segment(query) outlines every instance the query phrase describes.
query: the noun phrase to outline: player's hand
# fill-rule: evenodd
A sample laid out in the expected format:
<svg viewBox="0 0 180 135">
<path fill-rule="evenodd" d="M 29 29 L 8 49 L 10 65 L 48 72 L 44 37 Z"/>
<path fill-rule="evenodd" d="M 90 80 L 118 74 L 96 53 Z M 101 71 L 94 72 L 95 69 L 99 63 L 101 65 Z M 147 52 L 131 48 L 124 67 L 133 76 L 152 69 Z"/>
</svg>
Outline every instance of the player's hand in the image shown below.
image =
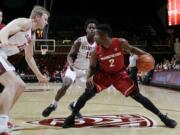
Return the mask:
<svg viewBox="0 0 180 135">
<path fill-rule="evenodd" d="M 48 83 L 48 78 L 45 76 L 41 75 L 37 77 L 38 81 L 41 83 Z"/>
<path fill-rule="evenodd" d="M 91 77 L 87 79 L 86 84 L 87 88 L 93 88 L 94 87 L 93 76 L 91 76 Z"/>
</svg>

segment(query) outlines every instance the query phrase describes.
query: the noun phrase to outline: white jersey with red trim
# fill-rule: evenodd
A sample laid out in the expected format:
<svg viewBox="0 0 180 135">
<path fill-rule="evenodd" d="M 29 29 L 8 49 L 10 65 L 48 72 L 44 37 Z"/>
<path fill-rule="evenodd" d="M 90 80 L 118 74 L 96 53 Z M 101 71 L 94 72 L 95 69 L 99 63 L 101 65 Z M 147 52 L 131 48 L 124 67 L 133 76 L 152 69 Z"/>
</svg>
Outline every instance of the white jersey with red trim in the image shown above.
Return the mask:
<svg viewBox="0 0 180 135">
<path fill-rule="evenodd" d="M 74 66 L 79 69 L 85 70 L 89 69 L 90 59 L 91 53 L 95 50 L 96 44 L 95 42 L 92 44 L 89 43 L 86 36 L 84 36 L 80 37 L 80 39 L 81 43 L 77 57 L 74 63 Z"/>
<path fill-rule="evenodd" d="M 20 52 L 21 51 L 23 51 L 28 44 L 29 43 L 32 41 L 32 35 L 33 37 L 31 29 L 27 30 L 29 31 L 23 32 L 19 32 L 15 34 L 10 37 L 9 37 L 8 41 L 9 39 L 9 43 L 12 45 L 0 47 L 0 54 L 2 53 L 6 55 L 7 56 L 11 56 L 16 54 Z"/>
</svg>

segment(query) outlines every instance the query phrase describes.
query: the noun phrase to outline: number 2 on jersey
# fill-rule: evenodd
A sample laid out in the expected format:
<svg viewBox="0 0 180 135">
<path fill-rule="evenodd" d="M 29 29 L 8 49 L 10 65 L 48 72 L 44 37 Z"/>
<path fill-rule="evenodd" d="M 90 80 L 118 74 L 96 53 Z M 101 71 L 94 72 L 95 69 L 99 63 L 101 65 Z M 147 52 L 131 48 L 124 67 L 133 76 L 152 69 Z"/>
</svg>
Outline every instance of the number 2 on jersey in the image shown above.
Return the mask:
<svg viewBox="0 0 180 135">
<path fill-rule="evenodd" d="M 114 59 L 110 59 L 109 61 L 110 63 L 109 67 L 114 67 L 115 66 L 114 63 Z"/>
</svg>

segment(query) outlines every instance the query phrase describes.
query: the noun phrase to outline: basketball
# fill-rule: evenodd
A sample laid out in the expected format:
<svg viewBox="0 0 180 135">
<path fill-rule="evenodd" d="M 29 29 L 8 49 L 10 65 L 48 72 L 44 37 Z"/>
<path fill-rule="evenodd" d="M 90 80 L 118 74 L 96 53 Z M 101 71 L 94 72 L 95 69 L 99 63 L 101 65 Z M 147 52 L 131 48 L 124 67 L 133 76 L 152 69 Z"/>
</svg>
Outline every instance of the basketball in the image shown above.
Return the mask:
<svg viewBox="0 0 180 135">
<path fill-rule="evenodd" d="M 138 71 L 143 72 L 148 72 L 153 69 L 155 65 L 155 61 L 153 57 L 152 56 L 148 54 L 143 54 L 145 55 L 141 55 L 138 57 L 137 64 Z"/>
</svg>

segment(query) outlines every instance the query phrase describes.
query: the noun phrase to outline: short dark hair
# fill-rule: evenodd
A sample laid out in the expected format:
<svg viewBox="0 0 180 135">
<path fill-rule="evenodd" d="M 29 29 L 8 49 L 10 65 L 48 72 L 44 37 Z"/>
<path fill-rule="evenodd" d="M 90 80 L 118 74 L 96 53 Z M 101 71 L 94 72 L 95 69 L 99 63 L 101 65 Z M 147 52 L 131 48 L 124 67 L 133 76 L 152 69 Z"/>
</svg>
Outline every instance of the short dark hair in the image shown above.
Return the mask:
<svg viewBox="0 0 180 135">
<path fill-rule="evenodd" d="M 110 37 L 112 34 L 112 29 L 110 25 L 106 24 L 100 24 L 96 26 L 96 29 L 101 32 L 109 35 Z"/>
<path fill-rule="evenodd" d="M 88 19 L 87 19 L 84 25 L 84 28 L 87 29 L 87 27 L 90 23 L 94 23 L 94 24 L 98 25 L 98 21 L 96 19 L 92 18 Z"/>
</svg>

